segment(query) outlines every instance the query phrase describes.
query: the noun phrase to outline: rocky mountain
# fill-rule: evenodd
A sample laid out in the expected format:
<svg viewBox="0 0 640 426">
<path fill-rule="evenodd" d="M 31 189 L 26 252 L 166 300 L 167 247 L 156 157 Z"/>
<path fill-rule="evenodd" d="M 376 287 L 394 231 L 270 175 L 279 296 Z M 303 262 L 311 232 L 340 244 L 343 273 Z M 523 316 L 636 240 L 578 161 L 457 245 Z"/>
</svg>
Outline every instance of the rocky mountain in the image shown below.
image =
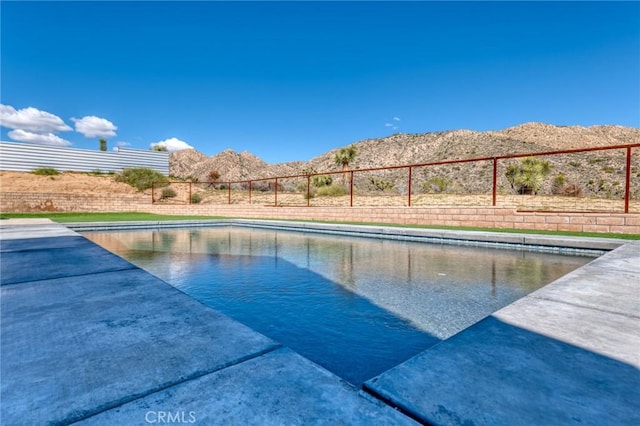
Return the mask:
<svg viewBox="0 0 640 426">
<path fill-rule="evenodd" d="M 383 138 L 362 140 L 353 144 L 357 151 L 356 159 L 350 167 L 356 169 L 423 163 L 457 159 L 464 159 L 505 155 L 616 145 L 640 142 L 640 128 L 610 125 L 584 127 L 580 126 L 558 126 L 540 123 L 526 123 L 502 130 L 481 132 L 469 130 L 457 130 L 419 134 L 397 134 Z M 214 170 L 221 174 L 220 180 L 229 181 L 299 174 L 311 168 L 319 172 L 339 170 L 333 159 L 339 147 L 307 162 L 268 164 L 248 152 L 238 153 L 228 149 L 210 158 L 194 150 L 186 150 L 173 153 L 170 158 L 170 174 L 182 178 L 196 178 L 206 182 L 210 171 Z M 620 178 L 613 179 L 611 183 L 605 184 L 600 182 L 624 171 L 624 156 L 622 152 L 611 152 L 545 157 L 552 163 L 553 175 L 562 174 L 566 181 L 581 185 L 585 191 L 597 192 L 596 187 L 609 185 L 608 191 L 620 191 Z M 455 181 L 458 188 L 473 192 L 486 190 L 486 179 L 476 179 L 488 172 L 486 163 L 473 163 L 461 171 L 460 167 L 450 166 L 421 170 L 422 182 L 436 176 Z M 391 172 L 377 172 L 376 179 L 386 179 L 392 188 L 401 172 Z"/>
<path fill-rule="evenodd" d="M 270 165 L 251 153 L 247 152 L 238 153 L 230 149 L 225 150 L 211 157 L 205 155 L 192 149 L 173 152 L 170 157 L 170 174 L 180 178 L 204 181 L 210 181 L 209 172 L 214 171 L 220 174 L 220 181 L 236 181 L 259 178 L 294 174 L 298 173 L 303 162 L 298 162 Z"/>
<path fill-rule="evenodd" d="M 640 129 L 622 126 L 610 125 L 605 125 L 585 127 L 577 126 L 557 126 L 540 123 L 527 123 L 496 132 L 486 132 L 490 135 L 500 139 L 506 138 L 544 146 L 556 150 L 574 149 L 630 143 L 638 142 L 638 138 L 640 134 Z"/>
<path fill-rule="evenodd" d="M 640 129 L 621 126 L 593 126 L 589 127 L 573 126 L 567 127 L 536 123 L 528 123 L 498 131 L 479 132 L 470 130 L 458 130 L 420 134 L 397 134 L 385 138 L 365 140 L 355 143 L 358 154 L 353 165 L 356 169 L 406 164 L 413 164 L 458 159 L 486 157 L 533 152 L 552 151 L 624 144 L 640 142 Z M 318 170 L 330 170 L 337 169 L 332 159 L 339 148 L 311 160 L 309 163 Z"/>
</svg>

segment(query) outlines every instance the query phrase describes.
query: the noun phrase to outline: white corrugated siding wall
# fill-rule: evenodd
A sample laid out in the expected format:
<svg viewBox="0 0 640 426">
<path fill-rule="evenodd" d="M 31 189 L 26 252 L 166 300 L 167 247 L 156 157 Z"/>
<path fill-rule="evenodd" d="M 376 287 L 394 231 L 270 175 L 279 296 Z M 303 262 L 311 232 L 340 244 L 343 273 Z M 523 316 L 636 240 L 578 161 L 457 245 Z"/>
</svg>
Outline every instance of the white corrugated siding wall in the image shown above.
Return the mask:
<svg viewBox="0 0 640 426">
<path fill-rule="evenodd" d="M 0 170 L 15 171 L 31 171 L 40 167 L 50 167 L 62 171 L 90 172 L 99 170 L 103 172 L 118 172 L 125 168 L 138 167 L 144 167 L 153 169 L 165 175 L 169 175 L 169 152 L 120 148 L 116 151 L 107 151 L 89 150 L 0 141 Z"/>
</svg>

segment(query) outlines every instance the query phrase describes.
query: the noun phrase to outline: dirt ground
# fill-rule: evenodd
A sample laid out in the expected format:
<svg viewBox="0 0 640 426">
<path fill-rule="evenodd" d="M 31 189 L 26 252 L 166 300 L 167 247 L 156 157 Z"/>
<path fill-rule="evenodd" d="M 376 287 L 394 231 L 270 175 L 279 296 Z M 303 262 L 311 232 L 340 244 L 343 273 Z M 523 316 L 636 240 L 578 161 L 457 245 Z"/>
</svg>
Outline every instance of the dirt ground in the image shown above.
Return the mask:
<svg viewBox="0 0 640 426">
<path fill-rule="evenodd" d="M 66 172 L 53 176 L 42 176 L 27 172 L 20 172 L 2 171 L 0 174 L 0 192 L 6 192 L 69 193 L 96 194 L 102 194 L 106 193 L 115 194 L 137 194 L 138 190 L 127 184 L 116 182 L 113 175 L 93 175 L 85 173 Z"/>
</svg>

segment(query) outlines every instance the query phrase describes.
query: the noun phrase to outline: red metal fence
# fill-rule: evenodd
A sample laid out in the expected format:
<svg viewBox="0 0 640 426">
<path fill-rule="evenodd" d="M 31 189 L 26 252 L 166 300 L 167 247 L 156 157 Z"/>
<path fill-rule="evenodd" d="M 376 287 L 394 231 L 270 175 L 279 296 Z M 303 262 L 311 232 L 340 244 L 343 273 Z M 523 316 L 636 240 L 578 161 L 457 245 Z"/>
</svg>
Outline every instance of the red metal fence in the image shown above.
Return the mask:
<svg viewBox="0 0 640 426">
<path fill-rule="evenodd" d="M 383 167 L 311 173 L 236 181 L 216 182 L 174 181 L 167 183 L 154 183 L 152 189 L 152 202 L 193 203 L 240 203 L 310 207 L 320 205 L 337 205 L 313 201 L 324 195 L 353 207 L 356 196 L 370 201 L 376 199 L 376 204 L 358 204 L 363 205 L 432 205 L 436 202 L 445 202 L 449 205 L 498 205 L 498 197 L 505 198 L 507 203 L 519 205 L 521 210 L 588 211 L 630 212 L 630 210 L 640 211 L 640 205 L 631 209 L 631 201 L 640 203 L 640 163 L 636 155 L 632 159 L 633 149 L 640 147 L 640 143 L 623 145 L 463 159 Z M 505 170 L 514 160 L 529 157 L 545 157 L 563 156 L 566 170 L 574 175 L 576 181 L 597 171 L 594 176 L 612 176 L 609 183 L 602 178 L 588 179 L 574 184 L 567 189 L 567 194 L 552 194 L 554 197 L 516 195 L 505 183 Z M 444 178 L 438 178 L 435 170 L 446 170 L 451 175 L 472 174 L 477 178 L 478 188 L 476 193 L 464 193 L 442 189 L 452 182 Z M 624 171 L 611 165 L 616 157 L 624 156 Z M 610 156 L 606 158 L 583 155 L 605 151 Z M 342 183 L 328 185 L 323 188 L 317 184 L 338 181 Z M 426 195 L 433 186 L 437 187 L 437 194 Z M 582 186 L 591 192 L 582 197 Z M 624 174 L 624 185 L 616 176 Z M 541 198 L 546 200 L 544 205 L 540 203 Z M 531 203 L 529 208 L 522 200 Z M 423 184 L 417 182 L 417 174 Z M 556 181 L 562 180 L 556 174 Z M 586 157 L 586 168 L 583 162 Z"/>
</svg>

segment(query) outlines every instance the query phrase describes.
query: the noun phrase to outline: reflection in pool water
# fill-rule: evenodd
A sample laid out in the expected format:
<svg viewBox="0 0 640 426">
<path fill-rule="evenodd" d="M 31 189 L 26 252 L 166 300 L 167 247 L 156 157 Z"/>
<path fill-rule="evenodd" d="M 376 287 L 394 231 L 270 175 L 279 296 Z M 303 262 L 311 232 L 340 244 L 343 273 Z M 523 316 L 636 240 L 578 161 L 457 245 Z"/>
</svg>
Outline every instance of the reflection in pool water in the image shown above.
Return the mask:
<svg viewBox="0 0 640 426">
<path fill-rule="evenodd" d="M 232 227 L 216 228 L 126 231 L 85 234 L 88 238 L 150 272 L 195 298 L 291 348 L 354 384 L 358 385 L 476 322 L 484 317 L 591 260 L 585 257 L 383 240 Z"/>
</svg>

